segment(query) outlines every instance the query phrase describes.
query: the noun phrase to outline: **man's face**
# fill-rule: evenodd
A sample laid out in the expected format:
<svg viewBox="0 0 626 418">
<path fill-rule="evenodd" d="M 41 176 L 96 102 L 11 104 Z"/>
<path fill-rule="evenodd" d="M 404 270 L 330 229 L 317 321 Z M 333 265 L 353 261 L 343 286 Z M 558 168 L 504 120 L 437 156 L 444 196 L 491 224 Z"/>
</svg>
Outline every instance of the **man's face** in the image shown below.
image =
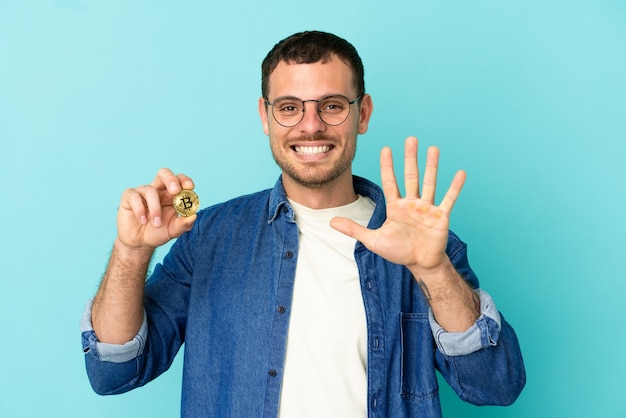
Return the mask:
<svg viewBox="0 0 626 418">
<path fill-rule="evenodd" d="M 337 126 L 326 125 L 319 117 L 316 102 L 307 102 L 303 119 L 298 125 L 288 128 L 277 123 L 272 114 L 272 106 L 266 107 L 263 99 L 259 99 L 259 109 L 265 132 L 269 136 L 271 149 L 275 160 L 284 173 L 283 181 L 293 181 L 301 186 L 319 188 L 327 185 L 343 176 L 351 176 L 351 164 L 355 155 L 357 134 L 361 134 L 366 132 L 371 111 L 371 98 L 366 94 L 360 107 L 358 102 L 350 105 L 350 113 L 346 121 Z M 296 97 L 302 100 L 316 100 L 329 95 L 343 95 L 351 101 L 357 97 L 352 80 L 352 72 L 349 66 L 335 56 L 327 63 L 300 64 L 288 64 L 282 61 L 270 75 L 268 99 L 272 103 L 276 98 L 288 96 Z"/>
</svg>

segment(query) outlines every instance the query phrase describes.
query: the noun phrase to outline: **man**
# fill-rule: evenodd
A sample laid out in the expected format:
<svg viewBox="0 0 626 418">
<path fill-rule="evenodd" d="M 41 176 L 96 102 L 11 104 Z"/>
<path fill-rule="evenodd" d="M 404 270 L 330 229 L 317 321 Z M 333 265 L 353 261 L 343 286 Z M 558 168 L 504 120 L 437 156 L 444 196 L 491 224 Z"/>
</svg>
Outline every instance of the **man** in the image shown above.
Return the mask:
<svg viewBox="0 0 626 418">
<path fill-rule="evenodd" d="M 168 368 L 181 345 L 185 342 L 182 415 L 197 417 L 321 417 L 436 417 L 441 415 L 435 368 L 439 371 L 461 398 L 475 404 L 512 404 L 525 384 L 525 371 L 515 333 L 498 312 L 488 294 L 478 289 L 478 280 L 468 264 L 465 245 L 448 229 L 450 213 L 463 185 L 466 174 L 458 171 L 439 206 L 434 203 L 439 150 L 429 148 L 421 191 L 417 162 L 417 140 L 409 137 L 405 144 L 405 197 L 399 194 L 389 148 L 381 151 L 382 192 L 375 184 L 351 174 L 357 136 L 366 132 L 373 109 L 372 98 L 364 91 L 363 66 L 355 49 L 343 39 L 323 32 L 302 32 L 277 43 L 262 64 L 262 96 L 258 106 L 263 127 L 282 175 L 274 188 L 208 208 L 190 217 L 177 217 L 171 200 L 182 189 L 194 189 L 191 178 L 162 169 L 150 185 L 124 191 L 118 213 L 118 234 L 100 290 L 85 311 L 82 326 L 87 369 L 94 391 L 103 394 L 121 393 L 149 382 Z M 146 283 L 144 279 L 154 249 L 174 238 L 179 238 Z"/>
</svg>

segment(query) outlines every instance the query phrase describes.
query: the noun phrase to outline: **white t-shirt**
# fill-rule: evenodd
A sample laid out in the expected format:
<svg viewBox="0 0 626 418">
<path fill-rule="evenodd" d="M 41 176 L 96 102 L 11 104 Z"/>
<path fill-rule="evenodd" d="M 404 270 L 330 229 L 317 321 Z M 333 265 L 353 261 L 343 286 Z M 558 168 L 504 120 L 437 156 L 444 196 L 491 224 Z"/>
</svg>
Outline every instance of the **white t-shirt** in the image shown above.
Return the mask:
<svg viewBox="0 0 626 418">
<path fill-rule="evenodd" d="M 300 233 L 299 250 L 286 353 L 285 367 L 280 406 L 279 418 L 332 417 L 365 417 L 367 413 L 367 333 L 366 320 L 357 267 L 354 256 L 355 240 L 333 229 L 330 225 L 330 220 L 337 216 L 349 218 L 364 226 L 369 222 L 375 206 L 374 201 L 360 195 L 356 201 L 348 205 L 332 209 L 314 210 L 290 201 Z"/>
</svg>

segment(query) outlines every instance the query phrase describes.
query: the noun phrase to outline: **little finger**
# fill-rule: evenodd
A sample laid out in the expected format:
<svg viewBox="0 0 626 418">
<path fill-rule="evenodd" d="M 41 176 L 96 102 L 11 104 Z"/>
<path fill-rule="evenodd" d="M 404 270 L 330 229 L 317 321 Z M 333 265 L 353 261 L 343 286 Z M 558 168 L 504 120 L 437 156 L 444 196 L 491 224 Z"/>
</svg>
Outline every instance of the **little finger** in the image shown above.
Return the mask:
<svg viewBox="0 0 626 418">
<path fill-rule="evenodd" d="M 449 216 L 458 197 L 464 185 L 466 178 L 466 174 L 464 170 L 459 170 L 454 177 L 450 186 L 439 206 L 442 211 Z"/>
</svg>

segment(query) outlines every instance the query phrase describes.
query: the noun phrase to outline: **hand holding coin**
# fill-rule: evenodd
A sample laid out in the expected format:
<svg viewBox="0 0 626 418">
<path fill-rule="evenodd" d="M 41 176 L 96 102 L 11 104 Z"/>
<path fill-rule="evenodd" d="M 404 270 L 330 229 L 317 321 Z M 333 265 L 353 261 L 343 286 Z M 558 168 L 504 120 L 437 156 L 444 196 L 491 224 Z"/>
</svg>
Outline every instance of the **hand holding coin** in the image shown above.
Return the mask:
<svg viewBox="0 0 626 418">
<path fill-rule="evenodd" d="M 182 189 L 179 193 L 175 195 L 173 201 L 173 205 L 175 209 L 178 214 L 185 217 L 190 216 L 194 214 L 198 211 L 199 207 L 199 199 L 197 194 L 191 190 Z"/>
<path fill-rule="evenodd" d="M 133 249 L 144 248 L 155 248 L 181 235 L 192 228 L 196 218 L 194 215 L 199 208 L 199 200 L 197 194 L 192 191 L 194 184 L 191 178 L 182 174 L 175 174 L 167 168 L 162 168 L 158 173 L 152 183 L 134 188 L 128 189 L 123 193 L 118 212 L 118 238 L 126 246 Z"/>
</svg>

